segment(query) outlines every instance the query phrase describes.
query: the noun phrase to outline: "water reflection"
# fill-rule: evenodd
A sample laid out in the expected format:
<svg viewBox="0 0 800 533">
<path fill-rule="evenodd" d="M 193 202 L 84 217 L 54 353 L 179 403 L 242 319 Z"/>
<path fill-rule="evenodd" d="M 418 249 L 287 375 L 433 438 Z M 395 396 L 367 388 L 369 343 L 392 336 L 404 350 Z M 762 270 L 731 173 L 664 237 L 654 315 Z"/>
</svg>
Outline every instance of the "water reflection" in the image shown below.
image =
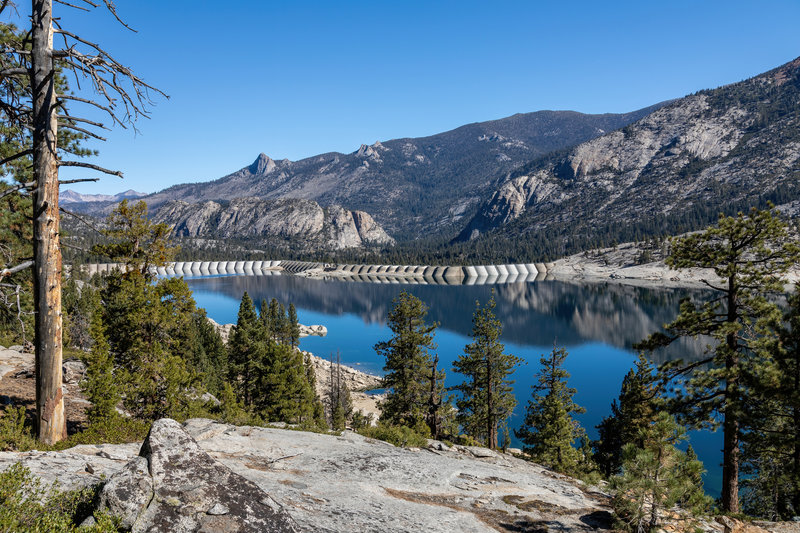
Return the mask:
<svg viewBox="0 0 800 533">
<path fill-rule="evenodd" d="M 680 300 L 686 296 L 698 299 L 708 298 L 708 291 L 648 288 L 610 283 L 581 284 L 556 281 L 542 281 L 496 285 L 497 315 L 504 327 L 504 341 L 533 346 L 547 346 L 554 342 L 567 347 L 593 342 L 599 342 L 627 350 L 677 316 Z M 256 302 L 275 297 L 280 301 L 293 303 L 298 307 L 329 315 L 355 314 L 368 324 L 384 324 L 393 299 L 402 289 L 410 292 L 428 304 L 430 320 L 439 322 L 442 329 L 467 336 L 471 333 L 471 316 L 477 299 L 484 303 L 490 296 L 491 286 L 403 285 L 331 280 L 316 280 L 288 275 L 278 276 L 231 276 L 187 280 L 194 290 L 213 292 L 238 300 L 246 290 Z M 690 340 L 675 344 L 656 356 L 658 362 L 672 358 L 694 359 L 701 355 L 706 343 L 702 340 Z"/>
</svg>

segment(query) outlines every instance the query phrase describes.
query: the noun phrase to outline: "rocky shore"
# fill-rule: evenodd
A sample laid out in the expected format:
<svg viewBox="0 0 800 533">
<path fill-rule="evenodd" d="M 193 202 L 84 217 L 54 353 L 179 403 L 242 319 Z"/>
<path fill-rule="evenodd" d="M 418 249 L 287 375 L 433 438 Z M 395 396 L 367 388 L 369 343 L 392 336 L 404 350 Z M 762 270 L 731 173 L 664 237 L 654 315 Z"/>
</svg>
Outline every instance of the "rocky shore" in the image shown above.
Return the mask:
<svg viewBox="0 0 800 533">
<path fill-rule="evenodd" d="M 288 274 L 317 279 L 334 279 L 377 283 L 463 285 L 503 284 L 551 280 L 570 282 L 609 282 L 641 286 L 656 285 L 660 287 L 707 288 L 705 281 L 717 284 L 720 280 L 711 269 L 696 268 L 673 270 L 664 263 L 664 250 L 651 248 L 639 243 L 624 243 L 614 247 L 583 252 L 551 262 L 456 266 L 338 264 L 281 260 L 253 261 L 178 262 L 153 270 L 157 275 L 193 277 L 216 275 L 273 275 Z M 108 271 L 120 266 L 113 264 L 93 264 L 83 266 L 89 274 Z M 785 277 L 787 284 L 793 285 L 800 281 L 800 268 L 795 268 Z"/>
</svg>

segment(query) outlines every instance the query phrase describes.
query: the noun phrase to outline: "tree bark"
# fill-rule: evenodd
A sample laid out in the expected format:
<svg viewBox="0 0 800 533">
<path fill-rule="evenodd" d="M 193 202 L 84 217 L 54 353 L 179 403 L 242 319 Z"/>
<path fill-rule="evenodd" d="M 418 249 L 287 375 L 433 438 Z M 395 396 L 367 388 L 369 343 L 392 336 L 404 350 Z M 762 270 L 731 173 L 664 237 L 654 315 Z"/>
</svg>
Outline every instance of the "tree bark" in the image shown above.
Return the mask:
<svg viewBox="0 0 800 533">
<path fill-rule="evenodd" d="M 739 368 L 737 337 L 735 333 L 731 333 L 726 336 L 726 342 L 728 353 L 726 357 L 726 367 L 727 371 L 723 431 L 723 483 L 721 496 L 723 512 L 739 513 L 738 483 L 739 467 L 739 423 L 737 407 L 739 400 L 738 380 Z M 727 296 L 728 314 L 728 323 L 734 323 L 739 319 L 737 304 L 738 289 L 735 280 L 735 273 L 729 277 Z"/>
<path fill-rule="evenodd" d="M 61 278 L 62 262 L 59 244 L 58 171 L 57 156 L 57 127 L 55 77 L 53 59 L 52 0 L 32 0 L 32 32 L 31 81 L 33 96 L 34 130 L 33 135 L 33 173 L 37 188 L 33 198 L 34 210 L 34 287 L 37 430 L 39 439 L 46 444 L 52 444 L 66 438 L 66 423 L 62 390 L 62 343 Z"/>
</svg>

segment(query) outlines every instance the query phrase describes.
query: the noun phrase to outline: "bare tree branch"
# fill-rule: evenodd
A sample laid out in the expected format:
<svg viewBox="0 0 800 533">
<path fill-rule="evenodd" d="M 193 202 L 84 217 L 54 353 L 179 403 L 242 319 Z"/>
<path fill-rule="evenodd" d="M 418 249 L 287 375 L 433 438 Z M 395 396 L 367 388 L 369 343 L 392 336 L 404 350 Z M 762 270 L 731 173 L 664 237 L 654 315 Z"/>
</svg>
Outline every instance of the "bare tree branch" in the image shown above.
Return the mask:
<svg viewBox="0 0 800 533">
<path fill-rule="evenodd" d="M 59 123 L 59 127 L 71 129 L 102 141 L 106 141 L 107 139 L 89 130 L 65 123 Z"/>
<path fill-rule="evenodd" d="M 10 276 L 18 272 L 28 269 L 34 265 L 34 260 L 29 260 L 13 267 L 7 268 L 0 271 L 0 279 L 5 277 Z"/>
<path fill-rule="evenodd" d="M 79 117 L 74 117 L 70 115 L 60 115 L 59 118 L 64 120 L 83 123 L 91 125 L 105 130 L 110 131 L 110 129 L 103 124 L 98 122 L 83 118 Z"/>
<path fill-rule="evenodd" d="M 73 249 L 87 253 L 90 253 L 90 250 L 74 245 L 68 243 L 62 240 L 61 242 L 60 240 L 60 246 L 61 246 Z"/>
<path fill-rule="evenodd" d="M 1 199 L 22 189 L 30 188 L 35 186 L 37 184 L 34 182 L 29 182 L 25 183 L 22 183 L 0 192 L 0 199 Z"/>
<path fill-rule="evenodd" d="M 126 28 L 135 33 L 139 32 L 131 27 L 121 19 L 118 15 L 116 11 L 116 7 L 111 0 L 102 0 L 108 10 L 115 18 L 118 22 Z"/>
<path fill-rule="evenodd" d="M 87 182 L 95 182 L 99 181 L 99 178 L 83 178 L 83 179 L 61 180 L 58 181 L 59 185 L 78 183 Z"/>
<path fill-rule="evenodd" d="M 91 10 L 85 7 L 84 7 L 69 3 L 63 0 L 54 0 L 56 3 L 84 11 L 85 11 L 87 12 Z"/>
<path fill-rule="evenodd" d="M 59 161 L 57 166 L 76 167 L 86 168 L 122 178 L 124 174 L 120 171 L 111 170 L 100 166 L 88 163 L 75 161 Z"/>
<path fill-rule="evenodd" d="M 58 98 L 62 100 L 70 100 L 88 104 L 100 109 L 104 111 L 112 117 L 114 118 L 115 122 L 118 122 L 112 108 L 102 105 L 95 101 L 79 97 L 72 95 L 59 95 Z M 121 124 L 123 127 L 125 126 Z"/>
<path fill-rule="evenodd" d="M 99 234 L 103 232 L 90 222 L 83 217 L 73 212 L 67 210 L 59 206 L 60 211 L 66 214 L 75 218 Z"/>
<path fill-rule="evenodd" d="M 28 149 L 17 153 L 2 160 L 0 160 L 0 166 L 4 165 L 10 162 L 25 156 L 33 154 L 33 149 Z"/>
<path fill-rule="evenodd" d="M 9 68 L 0 70 L 0 78 L 2 78 L 20 75 L 27 75 L 29 71 L 25 68 L 19 67 L 15 67 L 13 68 Z"/>
</svg>

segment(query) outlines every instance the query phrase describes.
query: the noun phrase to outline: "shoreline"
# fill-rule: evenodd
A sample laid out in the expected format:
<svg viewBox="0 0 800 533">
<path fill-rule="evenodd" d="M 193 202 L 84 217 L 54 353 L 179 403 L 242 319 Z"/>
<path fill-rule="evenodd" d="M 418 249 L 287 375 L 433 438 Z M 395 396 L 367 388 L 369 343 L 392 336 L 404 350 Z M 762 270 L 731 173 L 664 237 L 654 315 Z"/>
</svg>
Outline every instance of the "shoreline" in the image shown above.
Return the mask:
<svg viewBox="0 0 800 533">
<path fill-rule="evenodd" d="M 173 262 L 164 267 L 152 268 L 151 273 L 162 277 L 181 276 L 188 278 L 227 275 L 250 275 L 263 276 L 287 274 L 314 279 L 332 279 L 344 281 L 375 283 L 456 285 L 488 285 L 548 281 L 602 283 L 613 283 L 645 287 L 708 289 L 706 282 L 716 284 L 722 282 L 711 269 L 692 268 L 677 270 L 671 269 L 661 260 L 638 264 L 637 257 L 643 251 L 636 244 L 627 243 L 616 247 L 580 253 L 551 262 L 468 266 L 341 264 L 280 260 L 258 261 L 225 261 Z M 107 263 L 103 264 L 88 264 L 81 267 L 89 276 L 121 268 L 119 264 Z M 800 268 L 795 268 L 786 275 L 785 281 L 789 286 L 800 282 Z"/>
</svg>

